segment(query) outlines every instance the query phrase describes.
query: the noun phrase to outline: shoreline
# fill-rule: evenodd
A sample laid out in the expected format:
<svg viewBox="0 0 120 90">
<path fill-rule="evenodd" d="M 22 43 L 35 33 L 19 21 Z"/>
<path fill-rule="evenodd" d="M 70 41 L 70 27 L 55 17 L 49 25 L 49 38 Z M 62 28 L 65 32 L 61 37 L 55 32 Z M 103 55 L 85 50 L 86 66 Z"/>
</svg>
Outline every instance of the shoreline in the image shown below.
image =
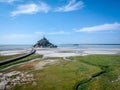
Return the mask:
<svg viewBox="0 0 120 90">
<path fill-rule="evenodd" d="M 83 48 L 69 47 L 60 47 L 56 48 L 35 48 L 36 52 L 36 54 L 41 54 L 45 57 L 63 57 L 78 56 L 83 56 L 95 54 L 111 55 L 113 54 L 120 55 L 120 48 Z M 23 49 L 19 50 L 15 49 L 17 50 L 12 50 L 0 51 L 0 56 L 5 56 L 9 55 L 22 54 L 27 53 L 32 49 L 30 48 L 26 48 L 28 49 Z"/>
<path fill-rule="evenodd" d="M 27 53 L 32 49 L 30 48 L 25 49 L 27 48 L 24 49 L 20 49 L 8 50 L 0 51 L 0 56 L 2 56 L 13 55 L 18 54 L 26 54 Z"/>
</svg>

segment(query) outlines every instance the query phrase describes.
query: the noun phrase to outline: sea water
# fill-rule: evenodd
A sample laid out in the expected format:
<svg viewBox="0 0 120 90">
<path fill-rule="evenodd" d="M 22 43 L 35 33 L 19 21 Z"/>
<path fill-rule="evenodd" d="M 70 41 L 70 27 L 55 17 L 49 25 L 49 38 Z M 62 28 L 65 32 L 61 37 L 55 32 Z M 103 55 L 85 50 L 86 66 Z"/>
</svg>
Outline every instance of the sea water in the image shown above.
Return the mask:
<svg viewBox="0 0 120 90">
<path fill-rule="evenodd" d="M 81 48 L 110 48 L 108 49 L 113 48 L 120 48 L 120 44 L 62 44 L 58 46 L 63 47 L 68 47 Z"/>
<path fill-rule="evenodd" d="M 0 51 L 15 50 L 19 50 L 26 49 L 32 47 L 32 45 L 0 45 Z"/>
</svg>

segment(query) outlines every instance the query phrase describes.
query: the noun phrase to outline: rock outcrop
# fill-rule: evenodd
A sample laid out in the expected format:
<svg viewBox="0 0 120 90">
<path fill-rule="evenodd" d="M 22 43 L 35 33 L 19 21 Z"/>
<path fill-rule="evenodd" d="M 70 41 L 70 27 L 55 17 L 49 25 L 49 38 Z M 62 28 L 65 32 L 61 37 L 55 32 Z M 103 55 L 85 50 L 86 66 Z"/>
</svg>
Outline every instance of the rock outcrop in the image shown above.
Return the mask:
<svg viewBox="0 0 120 90">
<path fill-rule="evenodd" d="M 33 47 L 46 48 L 57 48 L 57 46 L 51 43 L 44 37 L 36 43 Z"/>
</svg>

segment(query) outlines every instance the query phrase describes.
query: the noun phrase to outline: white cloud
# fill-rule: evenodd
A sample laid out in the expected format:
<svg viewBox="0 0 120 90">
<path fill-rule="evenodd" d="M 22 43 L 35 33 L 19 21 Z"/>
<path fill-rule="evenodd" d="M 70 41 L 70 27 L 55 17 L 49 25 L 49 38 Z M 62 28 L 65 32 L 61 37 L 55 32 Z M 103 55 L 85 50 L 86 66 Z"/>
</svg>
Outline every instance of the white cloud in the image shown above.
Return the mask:
<svg viewBox="0 0 120 90">
<path fill-rule="evenodd" d="M 43 32 L 35 32 L 35 34 L 40 35 L 46 34 Z"/>
<path fill-rule="evenodd" d="M 47 34 L 52 35 L 59 35 L 60 34 L 61 35 L 66 34 L 70 34 L 70 32 L 60 31 L 56 31 L 58 32 L 50 32 Z"/>
<path fill-rule="evenodd" d="M 114 23 L 112 24 L 106 24 L 95 26 L 89 27 L 85 27 L 75 31 L 78 32 L 91 32 L 98 31 L 102 31 L 111 30 L 109 31 L 114 30 L 120 30 L 120 24 L 118 23 Z"/>
<path fill-rule="evenodd" d="M 50 8 L 46 3 L 40 2 L 40 4 L 34 4 L 34 3 L 22 5 L 18 6 L 16 10 L 12 12 L 11 11 L 11 16 L 15 16 L 21 14 L 33 14 L 38 12 L 42 12 L 47 13 L 50 9 Z"/>
<path fill-rule="evenodd" d="M 35 35 L 23 34 L 8 34 L 10 35 L 5 35 L 1 36 L 1 38 L 6 39 L 21 39 L 33 37 Z"/>
<path fill-rule="evenodd" d="M 53 32 L 35 32 L 35 34 L 40 35 L 59 35 L 70 34 L 70 32 L 60 31 L 57 31 Z"/>
<path fill-rule="evenodd" d="M 11 2 L 20 1 L 18 0 L 0 0 L 0 2 L 13 3 Z"/>
<path fill-rule="evenodd" d="M 76 10 L 80 9 L 84 7 L 84 3 L 82 1 L 78 1 L 78 2 L 75 0 L 69 0 L 69 3 L 67 5 L 60 7 L 59 7 L 54 11 L 59 12 L 67 12 Z"/>
<path fill-rule="evenodd" d="M 34 34 L 24 34 L 16 33 L 18 34 L 12 33 L 10 34 L 0 35 L 0 37 L 1 43 L 6 44 L 30 44 L 34 42 L 37 38 L 37 37 L 39 37 Z"/>
<path fill-rule="evenodd" d="M 21 34 L 19 33 L 15 34 L 15 33 L 0 35 L 0 37 L 1 43 L 6 44 L 31 44 L 32 43 L 33 45 L 33 41 L 34 42 L 39 39 L 39 38 L 45 36 L 43 35 L 48 35 L 46 36 L 51 35 L 61 35 L 65 34 L 63 35 L 69 34 L 71 33 L 63 31 L 59 31 L 57 32 L 35 32 L 32 34 L 23 34 L 25 33 Z"/>
</svg>

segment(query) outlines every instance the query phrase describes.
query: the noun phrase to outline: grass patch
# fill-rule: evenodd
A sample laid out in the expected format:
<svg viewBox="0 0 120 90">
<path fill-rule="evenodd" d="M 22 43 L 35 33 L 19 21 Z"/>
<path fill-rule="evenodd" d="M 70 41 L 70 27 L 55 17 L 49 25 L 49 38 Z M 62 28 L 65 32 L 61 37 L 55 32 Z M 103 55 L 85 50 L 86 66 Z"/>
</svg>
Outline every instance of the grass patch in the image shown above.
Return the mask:
<svg viewBox="0 0 120 90">
<path fill-rule="evenodd" d="M 0 56 L 0 61 L 1 61 L 12 58 L 22 55 L 24 54 L 14 54 L 16 55 L 12 55 Z"/>
<path fill-rule="evenodd" d="M 79 56 L 67 58 L 71 60 L 63 60 L 63 58 L 48 58 L 44 60 L 55 59 L 59 60 L 57 61 L 59 62 L 51 65 L 46 65 L 45 68 L 38 70 L 33 69 L 34 65 L 35 65 L 41 61 L 36 61 L 24 64 L 24 66 L 22 65 L 17 66 L 10 69 L 8 70 L 15 70 L 28 72 L 34 75 L 35 81 L 37 83 L 36 85 L 32 85 L 32 83 L 27 85 L 21 85 L 23 86 L 17 85 L 15 86 L 13 90 L 75 90 L 75 88 L 77 84 L 86 80 L 90 80 L 89 81 L 83 84 L 78 87 L 78 90 L 119 90 L 120 88 L 120 55 L 91 55 L 87 56 Z M 108 72 L 106 72 L 98 76 L 91 79 L 89 79 L 93 76 L 94 76 L 102 71 L 104 70 Z M 105 68 L 108 67 L 108 69 Z M 29 59 L 25 60 L 26 61 Z"/>
<path fill-rule="evenodd" d="M 84 63 L 74 60 L 72 61 L 68 61 L 60 59 L 59 58 L 59 63 L 51 65 L 46 66 L 43 70 L 35 70 L 30 73 L 34 74 L 34 77 L 37 83 L 37 84 L 34 89 L 37 90 L 73 90 L 75 87 L 76 83 L 90 77 L 91 75 L 100 71 L 101 71 L 101 69 L 97 67 L 90 65 L 88 65 Z M 29 85 L 30 86 L 24 85 L 26 86 L 22 86 L 21 89 L 17 89 L 20 90 L 33 90 L 33 87 L 35 86 Z"/>
<path fill-rule="evenodd" d="M 59 51 L 59 53 L 73 53 L 73 51 Z"/>
<path fill-rule="evenodd" d="M 94 78 L 87 83 L 84 84 L 78 87 L 80 88 L 77 90 L 119 90 L 120 88 L 120 55 L 89 55 L 91 56 L 79 57 L 71 57 L 71 59 L 74 59 L 79 60 L 86 63 L 97 66 L 102 67 L 108 66 L 109 67 L 109 71 L 106 70 L 107 72 L 99 76 Z"/>
<path fill-rule="evenodd" d="M 62 61 L 63 57 L 46 57 L 48 58 L 44 58 L 44 60 L 53 59 L 59 59 L 60 60 L 61 59 Z"/>
<path fill-rule="evenodd" d="M 34 55 L 31 55 L 25 58 L 15 61 L 5 64 L 1 66 L 0 65 L 0 69 L 3 69 L 10 66 L 21 63 L 29 61 L 33 59 L 40 58 L 42 58 L 42 55 L 32 54 Z"/>
</svg>

